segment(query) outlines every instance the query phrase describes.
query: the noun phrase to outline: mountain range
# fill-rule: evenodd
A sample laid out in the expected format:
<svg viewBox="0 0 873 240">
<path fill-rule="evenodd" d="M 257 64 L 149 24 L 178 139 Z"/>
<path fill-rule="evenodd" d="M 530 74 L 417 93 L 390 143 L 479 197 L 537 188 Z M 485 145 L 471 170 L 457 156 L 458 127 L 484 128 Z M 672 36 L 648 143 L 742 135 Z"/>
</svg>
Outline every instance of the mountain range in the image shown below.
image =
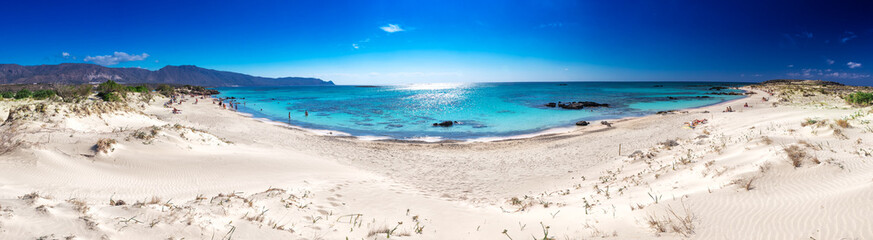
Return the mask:
<svg viewBox="0 0 873 240">
<path fill-rule="evenodd" d="M 334 85 L 333 81 L 326 81 L 316 78 L 289 77 L 275 78 L 261 77 L 232 72 L 207 69 L 191 65 L 167 66 L 155 71 L 139 68 L 111 68 L 93 64 L 77 63 L 64 63 L 56 65 L 42 65 L 24 66 L 16 64 L 0 64 L 0 84 L 25 84 L 40 83 L 63 84 L 81 84 L 102 82 L 110 80 L 125 84 L 155 84 L 194 85 L 210 87 L 258 86 L 311 86 Z"/>
</svg>

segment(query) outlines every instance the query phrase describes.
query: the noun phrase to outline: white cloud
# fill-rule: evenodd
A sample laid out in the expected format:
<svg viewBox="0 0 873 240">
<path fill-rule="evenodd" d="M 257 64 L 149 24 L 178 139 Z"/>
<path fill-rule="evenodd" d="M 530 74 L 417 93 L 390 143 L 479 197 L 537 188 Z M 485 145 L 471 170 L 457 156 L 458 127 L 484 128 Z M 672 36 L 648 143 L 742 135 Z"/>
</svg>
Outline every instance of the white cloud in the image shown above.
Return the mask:
<svg viewBox="0 0 873 240">
<path fill-rule="evenodd" d="M 789 68 L 793 68 L 795 66 L 792 64 L 786 66 Z"/>
<path fill-rule="evenodd" d="M 404 29 L 399 26 L 401 25 L 395 24 L 390 24 L 381 27 L 379 28 L 386 32 L 391 33 L 404 31 Z"/>
<path fill-rule="evenodd" d="M 842 43 L 846 43 L 846 42 L 855 38 L 857 38 L 857 36 L 855 33 L 848 31 L 846 31 L 842 36 L 840 40 L 841 40 Z"/>
<path fill-rule="evenodd" d="M 62 57 L 63 57 L 67 58 L 65 57 L 69 57 L 71 56 L 70 53 L 66 52 L 62 52 Z"/>
<path fill-rule="evenodd" d="M 357 43 L 353 43 L 352 46 L 354 49 L 359 49 L 360 47 Z"/>
<path fill-rule="evenodd" d="M 145 59 L 150 56 L 146 53 L 139 55 L 132 55 L 122 52 L 114 52 L 114 55 L 90 56 L 85 57 L 84 61 L 88 61 L 93 62 L 100 65 L 107 65 L 105 66 L 113 65 L 124 62 L 135 61 L 141 61 Z"/>
<path fill-rule="evenodd" d="M 826 62 L 830 65 L 834 64 L 836 62 L 834 60 L 830 59 L 826 59 Z"/>
<path fill-rule="evenodd" d="M 822 70 L 818 69 L 803 69 L 799 72 L 793 72 L 787 73 L 787 76 L 793 77 L 810 78 L 831 78 L 850 79 L 854 79 L 869 78 L 872 76 L 868 74 L 862 74 L 842 72 L 832 72 L 831 69 Z"/>
<path fill-rule="evenodd" d="M 543 24 L 539 25 L 539 28 L 558 28 L 563 26 L 564 24 L 560 22 L 552 22 L 554 23 Z"/>
<path fill-rule="evenodd" d="M 853 62 L 848 62 L 847 65 L 850 69 L 858 68 L 862 66 L 862 64 L 861 63 Z"/>
</svg>

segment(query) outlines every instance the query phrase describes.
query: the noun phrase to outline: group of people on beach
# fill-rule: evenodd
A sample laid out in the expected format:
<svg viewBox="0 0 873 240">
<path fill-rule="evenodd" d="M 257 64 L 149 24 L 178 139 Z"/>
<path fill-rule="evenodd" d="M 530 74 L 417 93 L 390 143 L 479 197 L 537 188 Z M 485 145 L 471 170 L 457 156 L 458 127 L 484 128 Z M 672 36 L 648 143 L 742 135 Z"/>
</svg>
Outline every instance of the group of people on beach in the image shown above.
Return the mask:
<svg viewBox="0 0 873 240">
<path fill-rule="evenodd" d="M 690 122 L 686 122 L 684 125 L 684 127 L 693 129 L 697 127 L 699 125 L 705 124 L 709 121 L 708 120 L 704 118 L 705 119 L 695 119 Z"/>
<path fill-rule="evenodd" d="M 181 105 L 182 103 L 187 101 L 185 97 L 185 95 L 179 94 L 177 95 L 175 94 L 171 96 L 170 100 L 165 103 L 164 102 L 164 107 L 168 108 L 173 107 L 172 112 L 174 114 L 181 114 L 182 110 L 171 106 L 176 105 Z M 202 95 L 193 95 L 193 94 L 189 96 L 196 101 L 192 104 L 197 104 L 199 103 L 199 99 L 203 99 L 206 98 Z"/>
</svg>

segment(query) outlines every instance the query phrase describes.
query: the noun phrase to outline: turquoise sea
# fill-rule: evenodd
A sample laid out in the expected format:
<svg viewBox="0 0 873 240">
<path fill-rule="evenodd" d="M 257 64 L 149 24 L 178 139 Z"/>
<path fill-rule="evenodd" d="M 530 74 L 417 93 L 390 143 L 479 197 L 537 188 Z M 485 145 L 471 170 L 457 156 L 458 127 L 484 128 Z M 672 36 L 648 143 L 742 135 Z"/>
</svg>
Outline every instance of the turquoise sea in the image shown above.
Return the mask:
<svg viewBox="0 0 873 240">
<path fill-rule="evenodd" d="M 263 118 L 307 128 L 342 132 L 357 136 L 383 137 L 397 139 L 449 139 L 464 140 L 493 137 L 503 137 L 535 133 L 554 128 L 570 127 L 580 120 L 594 121 L 652 114 L 659 111 L 705 106 L 738 98 L 742 96 L 709 94 L 715 92 L 741 92 L 733 89 L 713 89 L 713 87 L 738 87 L 748 83 L 680 82 L 540 82 L 536 83 L 453 83 L 388 86 L 327 86 L 218 88 L 220 97 L 234 97 L 236 102 L 240 102 L 239 111 Z M 545 107 L 546 102 L 560 102 L 587 101 L 610 104 L 605 108 L 587 108 L 579 110 Z M 444 121 L 458 121 L 452 127 L 439 127 L 432 124 Z"/>
</svg>

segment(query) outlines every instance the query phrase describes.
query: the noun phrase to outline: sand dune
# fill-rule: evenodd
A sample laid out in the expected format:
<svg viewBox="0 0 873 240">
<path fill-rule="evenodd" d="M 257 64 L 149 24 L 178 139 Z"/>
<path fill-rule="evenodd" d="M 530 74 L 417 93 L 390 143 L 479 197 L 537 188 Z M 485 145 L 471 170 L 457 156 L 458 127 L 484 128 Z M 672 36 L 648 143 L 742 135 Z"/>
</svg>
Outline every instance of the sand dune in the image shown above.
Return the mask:
<svg viewBox="0 0 873 240">
<path fill-rule="evenodd" d="M 638 118 L 615 120 L 612 127 L 596 125 L 525 139 L 470 143 L 418 143 L 362 140 L 318 134 L 253 119 L 202 100 L 198 105 L 187 102 L 177 106 L 185 114 L 172 114 L 157 101 L 147 105 L 99 106 L 85 112 L 72 104 L 48 103 L 46 111 L 24 110 L 0 127 L 3 133 L 22 143 L 0 157 L 0 239 L 58 238 L 93 239 L 374 239 L 395 238 L 432 239 L 578 239 L 599 237 L 624 239 L 675 238 L 720 239 L 873 239 L 873 146 L 870 108 L 851 108 L 835 97 L 797 97 L 788 93 L 772 97 L 756 88 L 755 93 L 748 98 L 707 107 Z M 2 101 L 0 115 L 24 105 L 35 105 L 41 102 Z M 96 152 L 94 146 L 103 137 L 117 140 L 107 153 Z M 682 128 L 684 122 L 706 118 L 708 122 L 694 129 Z M 835 123 L 835 119 L 847 119 L 847 128 Z M 828 122 L 801 126 L 812 119 Z M 725 106 L 732 106 L 737 112 L 723 113 Z"/>
</svg>

